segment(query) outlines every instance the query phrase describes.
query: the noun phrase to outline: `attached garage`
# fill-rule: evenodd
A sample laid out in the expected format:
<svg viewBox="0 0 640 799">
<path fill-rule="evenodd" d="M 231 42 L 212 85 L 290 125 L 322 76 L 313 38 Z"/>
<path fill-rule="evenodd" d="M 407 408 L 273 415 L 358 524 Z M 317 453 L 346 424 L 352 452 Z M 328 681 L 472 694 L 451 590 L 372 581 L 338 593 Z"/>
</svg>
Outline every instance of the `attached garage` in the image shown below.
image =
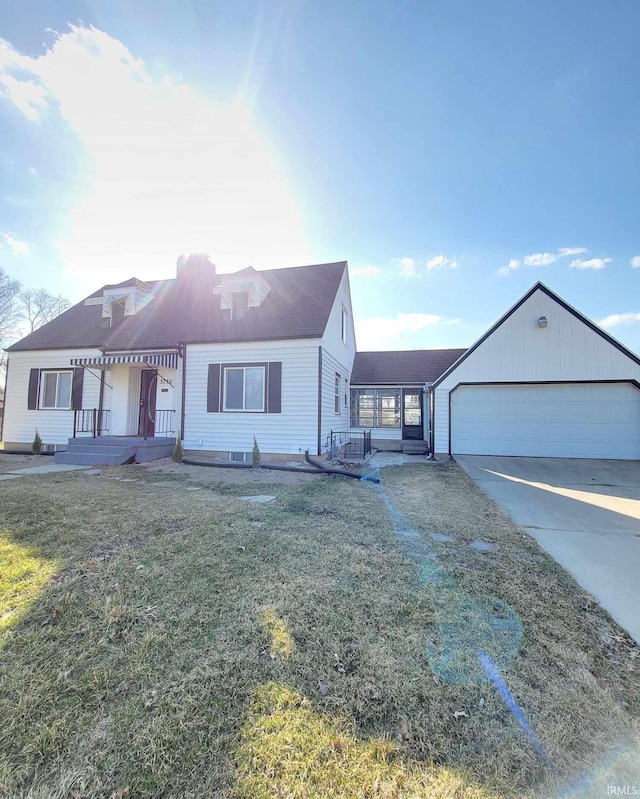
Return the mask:
<svg viewBox="0 0 640 799">
<path fill-rule="evenodd" d="M 431 450 L 436 454 L 460 454 L 640 460 L 640 358 L 541 283 L 537 283 L 496 323 L 430 386 Z"/>
<path fill-rule="evenodd" d="M 451 453 L 458 454 L 585 458 L 640 459 L 640 388 L 632 383 L 577 383 L 541 384 L 459 385 L 451 393 Z"/>
</svg>

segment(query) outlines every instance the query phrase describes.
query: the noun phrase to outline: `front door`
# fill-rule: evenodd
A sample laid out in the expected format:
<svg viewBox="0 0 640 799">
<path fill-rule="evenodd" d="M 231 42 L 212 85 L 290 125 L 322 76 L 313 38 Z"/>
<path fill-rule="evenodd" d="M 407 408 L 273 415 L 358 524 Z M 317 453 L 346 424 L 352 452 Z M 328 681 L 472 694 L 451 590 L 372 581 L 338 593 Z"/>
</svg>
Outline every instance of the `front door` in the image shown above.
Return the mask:
<svg viewBox="0 0 640 799">
<path fill-rule="evenodd" d="M 141 374 L 141 385 L 139 405 L 140 404 L 138 434 L 147 438 L 154 437 L 156 401 L 157 372 L 153 370 L 143 370 Z"/>
<path fill-rule="evenodd" d="M 403 440 L 407 439 L 422 440 L 423 436 L 422 411 L 422 389 L 403 389 L 402 395 L 402 436 Z"/>
</svg>

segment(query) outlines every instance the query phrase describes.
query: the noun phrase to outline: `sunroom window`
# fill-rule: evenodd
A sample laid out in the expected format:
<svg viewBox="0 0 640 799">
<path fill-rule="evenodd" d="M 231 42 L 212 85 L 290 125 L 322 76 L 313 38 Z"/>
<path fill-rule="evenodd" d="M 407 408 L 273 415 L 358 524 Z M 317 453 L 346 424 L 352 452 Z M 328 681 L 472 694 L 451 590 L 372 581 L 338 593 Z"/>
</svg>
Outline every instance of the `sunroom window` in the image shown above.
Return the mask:
<svg viewBox="0 0 640 799">
<path fill-rule="evenodd" d="M 351 389 L 351 427 L 378 428 L 400 428 L 400 389 Z"/>
<path fill-rule="evenodd" d="M 72 371 L 44 371 L 41 376 L 40 405 L 40 409 L 62 409 L 67 410 L 71 408 Z"/>
</svg>

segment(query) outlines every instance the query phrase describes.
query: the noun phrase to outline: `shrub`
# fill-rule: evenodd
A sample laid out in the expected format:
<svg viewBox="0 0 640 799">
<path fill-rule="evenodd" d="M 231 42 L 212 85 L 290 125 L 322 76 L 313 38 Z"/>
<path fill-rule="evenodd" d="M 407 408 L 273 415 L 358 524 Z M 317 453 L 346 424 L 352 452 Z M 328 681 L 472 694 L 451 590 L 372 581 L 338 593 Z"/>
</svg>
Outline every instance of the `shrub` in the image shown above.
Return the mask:
<svg viewBox="0 0 640 799">
<path fill-rule="evenodd" d="M 31 448 L 34 455 L 40 455 L 42 450 L 43 443 L 41 438 L 37 429 L 36 429 L 34 438 L 32 444 Z"/>
<path fill-rule="evenodd" d="M 173 450 L 172 455 L 172 460 L 175 462 L 180 463 L 183 461 L 184 453 L 183 446 L 180 438 L 176 438 L 176 443 Z"/>
<path fill-rule="evenodd" d="M 261 464 L 261 456 L 259 446 L 254 435 L 254 442 L 252 450 L 252 464 L 253 468 L 260 468 Z"/>
</svg>

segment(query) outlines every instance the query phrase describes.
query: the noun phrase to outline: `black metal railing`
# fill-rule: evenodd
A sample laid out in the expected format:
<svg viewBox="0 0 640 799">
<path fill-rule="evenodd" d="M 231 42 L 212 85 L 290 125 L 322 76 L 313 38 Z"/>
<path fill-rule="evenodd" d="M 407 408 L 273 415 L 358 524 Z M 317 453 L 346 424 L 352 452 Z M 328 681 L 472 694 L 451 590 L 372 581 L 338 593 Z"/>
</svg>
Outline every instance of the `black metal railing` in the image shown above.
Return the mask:
<svg viewBox="0 0 640 799">
<path fill-rule="evenodd" d="M 92 409 L 79 409 L 74 411 L 73 428 L 73 437 L 75 438 L 78 434 L 85 433 L 89 433 L 95 438 L 109 431 L 110 410 Z"/>
<path fill-rule="evenodd" d="M 154 436 L 166 436 L 175 435 L 175 428 L 176 410 L 156 410 L 149 412 L 154 422 Z"/>
<path fill-rule="evenodd" d="M 353 432 L 337 432 L 331 431 L 328 444 L 329 454 L 332 459 L 344 458 L 346 459 L 350 458 L 365 459 L 371 452 L 371 430 L 365 430 Z"/>
</svg>

